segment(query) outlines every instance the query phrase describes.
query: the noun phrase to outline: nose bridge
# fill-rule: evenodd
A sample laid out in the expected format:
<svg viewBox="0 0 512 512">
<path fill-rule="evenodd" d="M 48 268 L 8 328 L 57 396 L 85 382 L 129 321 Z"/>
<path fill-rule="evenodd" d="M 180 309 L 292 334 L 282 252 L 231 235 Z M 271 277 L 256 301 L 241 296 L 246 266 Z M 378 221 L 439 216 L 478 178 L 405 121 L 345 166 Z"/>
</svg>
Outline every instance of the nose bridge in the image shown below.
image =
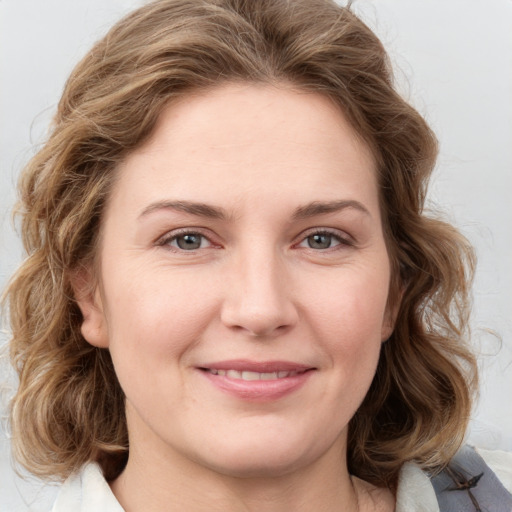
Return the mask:
<svg viewBox="0 0 512 512">
<path fill-rule="evenodd" d="M 296 322 L 297 317 L 290 291 L 289 283 L 286 277 L 287 271 L 285 262 L 275 247 L 268 243 L 254 243 L 238 252 L 232 270 L 222 314 L 224 323 L 230 327 L 242 330 L 254 336 L 268 336 L 282 331 Z"/>
</svg>

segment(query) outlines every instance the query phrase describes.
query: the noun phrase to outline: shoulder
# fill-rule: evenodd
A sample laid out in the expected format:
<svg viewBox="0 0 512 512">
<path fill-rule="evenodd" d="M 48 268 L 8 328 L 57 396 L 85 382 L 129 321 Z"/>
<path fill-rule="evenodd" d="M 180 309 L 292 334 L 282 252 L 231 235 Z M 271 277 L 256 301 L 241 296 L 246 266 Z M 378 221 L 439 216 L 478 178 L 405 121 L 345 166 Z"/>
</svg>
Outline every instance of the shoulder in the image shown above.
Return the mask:
<svg viewBox="0 0 512 512">
<path fill-rule="evenodd" d="M 432 478 L 416 464 L 412 463 L 405 464 L 400 473 L 397 497 L 397 505 L 396 512 L 442 512 L 446 510 L 452 510 L 455 505 L 462 506 L 461 510 L 478 510 L 473 506 L 476 501 L 482 506 L 490 506 L 490 510 L 512 510 L 512 453 L 497 450 L 493 451 L 472 448 L 465 445 L 454 458 L 446 470 Z"/>
<path fill-rule="evenodd" d="M 476 448 L 476 451 L 482 458 L 499 479 L 505 488 L 512 494 L 512 452 L 497 450 L 487 450 Z"/>
<path fill-rule="evenodd" d="M 51 512 L 68 512 L 71 510 L 78 512 L 92 511 L 99 512 L 123 512 L 123 509 L 113 494 L 98 465 L 93 462 L 84 466 L 81 471 L 70 476 L 64 483 L 58 495 Z"/>
</svg>

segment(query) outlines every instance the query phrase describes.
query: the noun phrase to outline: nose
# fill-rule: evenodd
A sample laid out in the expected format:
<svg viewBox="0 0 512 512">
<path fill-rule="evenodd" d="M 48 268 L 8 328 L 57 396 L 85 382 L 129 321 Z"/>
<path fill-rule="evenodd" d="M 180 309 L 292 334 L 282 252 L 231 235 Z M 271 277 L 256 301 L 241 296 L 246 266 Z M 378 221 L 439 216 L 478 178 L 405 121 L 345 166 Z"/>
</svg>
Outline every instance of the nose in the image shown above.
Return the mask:
<svg viewBox="0 0 512 512">
<path fill-rule="evenodd" d="M 260 251 L 256 255 L 253 250 L 251 255 L 240 255 L 238 262 L 231 269 L 229 277 L 225 282 L 226 292 L 221 313 L 221 320 L 228 328 L 240 331 L 254 337 L 274 337 L 291 329 L 296 323 L 298 319 L 298 313 L 293 299 L 292 284 L 285 269 L 286 264 L 269 251 Z"/>
</svg>

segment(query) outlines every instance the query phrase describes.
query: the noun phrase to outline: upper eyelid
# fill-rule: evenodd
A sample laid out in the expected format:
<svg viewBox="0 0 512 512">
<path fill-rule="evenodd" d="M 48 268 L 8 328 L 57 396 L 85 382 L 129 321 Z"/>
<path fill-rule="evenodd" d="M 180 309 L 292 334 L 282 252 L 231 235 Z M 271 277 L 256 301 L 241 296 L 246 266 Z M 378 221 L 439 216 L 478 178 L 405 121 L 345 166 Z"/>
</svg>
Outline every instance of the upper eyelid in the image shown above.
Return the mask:
<svg viewBox="0 0 512 512">
<path fill-rule="evenodd" d="M 315 234 L 326 234 L 334 236 L 343 241 L 348 242 L 355 243 L 355 238 L 345 231 L 340 229 L 323 227 L 313 227 L 315 228 L 310 228 L 302 232 L 297 238 L 298 242 L 302 241 L 306 238 Z"/>
<path fill-rule="evenodd" d="M 206 234 L 204 228 L 194 227 L 186 227 L 184 228 L 178 228 L 168 231 L 162 235 L 156 238 L 154 245 L 163 245 L 168 242 L 180 236 L 188 234 L 196 234 L 201 236 L 207 239 L 210 243 L 214 244 L 216 243 L 212 240 L 213 236 Z"/>
</svg>

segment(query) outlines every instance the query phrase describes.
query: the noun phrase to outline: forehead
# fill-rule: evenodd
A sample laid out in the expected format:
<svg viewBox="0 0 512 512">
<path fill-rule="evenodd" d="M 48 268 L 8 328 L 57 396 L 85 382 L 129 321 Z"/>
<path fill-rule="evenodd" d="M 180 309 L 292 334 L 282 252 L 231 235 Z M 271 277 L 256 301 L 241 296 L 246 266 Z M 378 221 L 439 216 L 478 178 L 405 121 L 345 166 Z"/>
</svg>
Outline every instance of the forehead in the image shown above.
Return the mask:
<svg viewBox="0 0 512 512">
<path fill-rule="evenodd" d="M 332 149 L 334 145 L 346 154 L 349 149 L 360 153 L 363 158 L 372 159 L 371 151 L 351 126 L 339 106 L 327 95 L 299 89 L 287 83 L 271 84 L 255 84 L 243 83 L 228 83 L 204 90 L 191 92 L 171 103 L 161 114 L 150 139 L 139 151 L 146 152 L 156 148 L 165 136 L 172 136 L 177 146 L 183 141 L 200 143 L 204 147 L 221 150 L 238 144 L 259 149 L 264 143 L 268 149 L 281 143 L 289 143 L 306 146 L 322 146 L 326 149 Z"/>
<path fill-rule="evenodd" d="M 330 99 L 320 94 L 297 90 L 285 85 L 277 86 L 246 84 L 227 84 L 211 90 L 187 95 L 167 107 L 162 113 L 151 137 L 144 145 L 128 156 L 121 166 L 117 194 L 130 191 L 141 201 L 155 200 L 155 195 L 169 194 L 185 200 L 211 200 L 226 202 L 232 199 L 257 201 L 271 195 L 277 200 L 284 197 L 286 192 L 299 201 L 308 202 L 315 193 L 319 200 L 337 200 L 346 195 L 361 194 L 371 203 L 377 195 L 374 160 L 370 150 L 350 125 L 341 111 Z"/>
</svg>

